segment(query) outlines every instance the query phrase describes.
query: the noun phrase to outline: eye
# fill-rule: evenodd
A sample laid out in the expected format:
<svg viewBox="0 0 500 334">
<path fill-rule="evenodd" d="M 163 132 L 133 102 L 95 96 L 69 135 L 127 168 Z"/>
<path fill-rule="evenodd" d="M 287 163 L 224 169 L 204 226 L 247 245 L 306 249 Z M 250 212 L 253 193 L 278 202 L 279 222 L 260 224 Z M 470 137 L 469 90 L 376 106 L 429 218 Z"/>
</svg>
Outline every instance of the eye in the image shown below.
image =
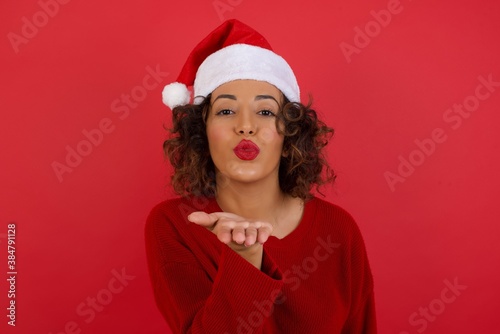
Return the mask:
<svg viewBox="0 0 500 334">
<path fill-rule="evenodd" d="M 266 109 L 259 111 L 258 115 L 259 114 L 265 116 L 275 116 L 275 113 L 270 110 L 267 110 Z"/>
<path fill-rule="evenodd" d="M 226 109 L 224 109 L 219 111 L 215 114 L 218 115 L 229 115 L 235 112 L 231 111 L 233 110 Z"/>
</svg>

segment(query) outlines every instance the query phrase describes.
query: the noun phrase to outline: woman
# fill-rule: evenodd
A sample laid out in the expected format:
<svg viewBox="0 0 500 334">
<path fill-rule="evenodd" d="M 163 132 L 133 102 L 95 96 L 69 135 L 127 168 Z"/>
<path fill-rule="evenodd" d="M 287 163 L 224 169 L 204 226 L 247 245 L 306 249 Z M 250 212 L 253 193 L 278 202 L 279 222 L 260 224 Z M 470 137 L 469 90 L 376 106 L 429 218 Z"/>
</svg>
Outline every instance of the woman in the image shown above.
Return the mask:
<svg viewBox="0 0 500 334">
<path fill-rule="evenodd" d="M 181 197 L 162 202 L 151 211 L 145 227 L 146 246 L 150 275 L 157 306 L 174 333 L 376 333 L 375 314 L 372 277 L 363 241 L 357 225 L 349 214 L 337 206 L 311 195 L 312 188 L 333 180 L 334 176 L 321 152 L 333 131 L 317 119 L 315 111 L 300 103 L 300 92 L 293 72 L 284 59 L 274 53 L 265 39 L 251 28 L 235 20 L 228 20 L 208 35 L 191 53 L 176 83 L 165 86 L 162 99 L 173 111 L 172 137 L 165 141 L 164 148 L 174 168 L 172 184 Z M 186 85 L 193 84 L 196 98 L 191 105 Z"/>
</svg>

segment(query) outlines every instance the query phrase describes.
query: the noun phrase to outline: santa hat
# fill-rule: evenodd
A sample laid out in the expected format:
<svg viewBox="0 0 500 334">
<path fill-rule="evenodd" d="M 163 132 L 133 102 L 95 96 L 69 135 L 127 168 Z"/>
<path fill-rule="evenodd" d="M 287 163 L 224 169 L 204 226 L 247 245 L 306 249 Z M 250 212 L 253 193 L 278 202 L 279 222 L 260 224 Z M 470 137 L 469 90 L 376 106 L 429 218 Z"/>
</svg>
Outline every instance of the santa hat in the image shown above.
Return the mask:
<svg viewBox="0 0 500 334">
<path fill-rule="evenodd" d="M 272 51 L 271 46 L 263 36 L 250 27 L 235 19 L 226 21 L 212 32 L 196 46 L 187 59 L 178 77 L 176 82 L 166 85 L 162 93 L 163 103 L 172 109 L 177 106 L 181 106 L 190 103 L 190 94 L 188 87 L 194 86 L 194 104 L 199 104 L 205 97 L 222 84 L 239 79 L 251 79 L 268 82 L 278 88 L 291 102 L 300 102 L 300 91 L 294 74 L 291 68 L 283 58 Z"/>
</svg>

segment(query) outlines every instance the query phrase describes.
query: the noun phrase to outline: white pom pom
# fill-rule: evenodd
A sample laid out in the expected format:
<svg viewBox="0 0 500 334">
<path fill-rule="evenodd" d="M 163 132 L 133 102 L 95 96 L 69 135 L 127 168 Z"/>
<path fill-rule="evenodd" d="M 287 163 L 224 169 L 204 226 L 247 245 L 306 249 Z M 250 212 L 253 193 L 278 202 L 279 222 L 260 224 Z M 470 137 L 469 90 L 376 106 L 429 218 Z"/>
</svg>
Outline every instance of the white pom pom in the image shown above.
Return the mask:
<svg viewBox="0 0 500 334">
<path fill-rule="evenodd" d="M 187 87 L 181 83 L 175 82 L 165 86 L 162 93 L 162 102 L 166 105 L 171 109 L 175 108 L 174 107 L 188 104 L 190 100 L 190 93 Z"/>
</svg>

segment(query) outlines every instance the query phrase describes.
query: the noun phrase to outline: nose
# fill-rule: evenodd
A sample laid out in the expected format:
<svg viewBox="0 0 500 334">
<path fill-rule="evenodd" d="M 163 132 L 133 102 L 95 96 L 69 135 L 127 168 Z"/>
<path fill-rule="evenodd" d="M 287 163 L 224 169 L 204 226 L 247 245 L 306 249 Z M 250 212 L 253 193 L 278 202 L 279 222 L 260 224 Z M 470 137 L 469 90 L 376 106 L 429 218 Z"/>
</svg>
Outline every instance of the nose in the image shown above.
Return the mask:
<svg viewBox="0 0 500 334">
<path fill-rule="evenodd" d="M 250 135 L 254 133 L 254 131 L 249 129 L 240 129 L 238 132 L 243 135 L 247 134 Z"/>
<path fill-rule="evenodd" d="M 245 135 L 250 135 L 255 134 L 256 130 L 256 127 L 255 122 L 252 117 L 251 113 L 247 111 L 241 111 L 239 117 L 238 116 L 238 121 L 236 125 L 236 130 L 238 134 Z"/>
</svg>

